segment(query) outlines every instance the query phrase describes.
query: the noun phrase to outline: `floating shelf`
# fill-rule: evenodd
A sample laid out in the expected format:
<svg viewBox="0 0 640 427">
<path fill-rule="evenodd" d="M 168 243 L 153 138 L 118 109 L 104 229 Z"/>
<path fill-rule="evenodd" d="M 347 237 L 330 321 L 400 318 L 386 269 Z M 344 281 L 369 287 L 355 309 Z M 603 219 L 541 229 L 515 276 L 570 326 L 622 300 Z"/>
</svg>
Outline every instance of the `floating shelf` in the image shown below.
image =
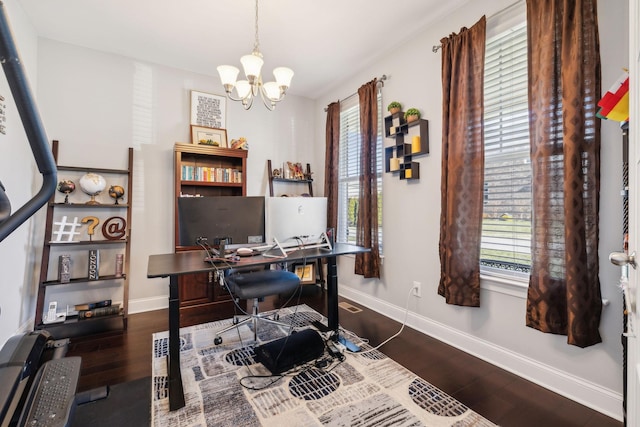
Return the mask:
<svg viewBox="0 0 640 427">
<path fill-rule="evenodd" d="M 395 139 L 395 144 L 385 148 L 385 172 L 398 173 L 401 180 L 416 180 L 420 178 L 419 163 L 414 161 L 414 157 L 424 155 L 429 153 L 429 142 L 428 121 L 424 119 L 420 119 L 409 122 L 405 121 L 403 112 L 399 112 L 385 117 L 385 133 L 386 137 Z"/>
</svg>

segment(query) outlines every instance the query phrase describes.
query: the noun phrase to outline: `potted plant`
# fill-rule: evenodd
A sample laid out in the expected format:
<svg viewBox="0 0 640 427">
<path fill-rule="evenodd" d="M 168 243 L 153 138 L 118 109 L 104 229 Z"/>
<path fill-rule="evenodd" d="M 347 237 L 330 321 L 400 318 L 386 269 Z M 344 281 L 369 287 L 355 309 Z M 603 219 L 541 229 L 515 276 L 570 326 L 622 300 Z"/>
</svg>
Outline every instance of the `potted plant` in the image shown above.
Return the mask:
<svg viewBox="0 0 640 427">
<path fill-rule="evenodd" d="M 394 114 L 400 112 L 402 108 L 401 104 L 399 102 L 393 101 L 387 107 L 390 114 Z"/>
<path fill-rule="evenodd" d="M 415 121 L 421 117 L 421 114 L 418 109 L 414 108 L 410 108 L 405 112 L 404 116 L 406 121 L 409 122 Z"/>
</svg>

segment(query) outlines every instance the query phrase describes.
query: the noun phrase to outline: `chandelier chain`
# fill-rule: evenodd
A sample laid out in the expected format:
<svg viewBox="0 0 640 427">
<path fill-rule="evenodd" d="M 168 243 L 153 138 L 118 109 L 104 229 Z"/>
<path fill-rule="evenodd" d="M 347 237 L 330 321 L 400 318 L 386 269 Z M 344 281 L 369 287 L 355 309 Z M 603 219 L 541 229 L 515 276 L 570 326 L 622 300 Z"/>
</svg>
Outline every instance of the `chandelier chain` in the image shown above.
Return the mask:
<svg viewBox="0 0 640 427">
<path fill-rule="evenodd" d="M 259 37 L 258 16 L 258 0 L 256 0 L 255 5 L 255 35 L 254 48 L 254 52 L 259 52 Z"/>
</svg>

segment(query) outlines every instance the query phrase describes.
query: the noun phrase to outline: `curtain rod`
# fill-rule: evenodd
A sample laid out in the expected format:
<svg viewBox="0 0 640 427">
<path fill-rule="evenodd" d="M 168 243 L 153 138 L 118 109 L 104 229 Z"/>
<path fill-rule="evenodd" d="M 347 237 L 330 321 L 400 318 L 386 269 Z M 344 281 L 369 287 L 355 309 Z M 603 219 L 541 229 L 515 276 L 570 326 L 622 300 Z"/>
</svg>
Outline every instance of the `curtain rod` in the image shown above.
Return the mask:
<svg viewBox="0 0 640 427">
<path fill-rule="evenodd" d="M 493 19 L 494 18 L 510 10 L 516 6 L 523 2 L 523 0 L 517 0 L 517 1 L 509 5 L 488 17 L 487 20 Z M 433 45 L 432 50 L 433 53 L 437 53 L 442 47 L 442 45 Z"/>
<path fill-rule="evenodd" d="M 388 78 L 386 74 L 383 74 L 381 77 L 377 78 L 377 83 L 382 84 L 380 85 L 384 86 L 384 81 Z M 358 94 L 357 93 L 356 91 L 355 93 L 353 93 L 341 100 L 339 101 L 342 102 L 343 102 L 352 97 Z M 326 108 L 325 106 L 324 111 L 327 112 L 328 110 L 327 106 Z"/>
</svg>

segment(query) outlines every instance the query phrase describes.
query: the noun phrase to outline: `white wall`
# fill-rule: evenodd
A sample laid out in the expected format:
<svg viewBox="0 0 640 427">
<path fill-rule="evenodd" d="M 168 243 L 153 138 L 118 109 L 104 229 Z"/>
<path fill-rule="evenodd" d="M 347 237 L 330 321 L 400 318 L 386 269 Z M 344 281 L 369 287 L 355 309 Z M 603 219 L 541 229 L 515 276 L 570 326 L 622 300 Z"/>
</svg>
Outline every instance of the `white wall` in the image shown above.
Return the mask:
<svg viewBox="0 0 640 427">
<path fill-rule="evenodd" d="M 130 284 L 130 308 L 132 312 L 167 306 L 168 279 L 146 279 L 147 260 L 150 254 L 173 252 L 173 143 L 190 141 L 190 90 L 223 94 L 217 76 L 204 76 L 41 38 L 39 62 L 39 92 L 40 106 L 49 138 L 60 140 L 60 164 L 118 168 L 126 166 L 126 147 L 134 147 L 134 176 Z M 293 160 L 317 164 L 312 153 L 313 129 L 313 103 L 305 98 L 289 96 L 273 113 L 258 103 L 246 112 L 235 102 L 227 102 L 227 130 L 229 139 L 245 136 L 249 143 L 247 195 L 264 195 L 267 188 L 266 159 L 278 162 Z"/>
<path fill-rule="evenodd" d="M 340 293 L 402 321 L 408 292 L 414 280 L 422 283 L 422 298 L 409 299 L 409 323 L 419 329 L 617 418 L 621 419 L 622 368 L 621 361 L 622 304 L 620 293 L 616 287 L 619 271 L 607 262 L 608 252 L 621 249 L 621 134 L 616 123 L 606 122 L 602 124 L 602 173 L 600 255 L 600 275 L 603 297 L 611 302 L 604 308 L 600 330 L 604 342 L 583 350 L 566 344 L 566 337 L 544 334 L 525 326 L 526 288 L 482 280 L 481 308 L 465 308 L 447 305 L 437 293 L 440 270 L 438 251 L 440 205 L 441 143 L 441 56 L 431 51 L 440 39 L 476 23 L 482 14 L 491 15 L 511 4 L 512 0 L 472 2 L 428 27 L 392 52 L 382 53 L 379 59 L 316 101 L 316 140 L 324 140 L 325 106 L 356 91 L 359 86 L 375 77 L 385 74 L 389 76 L 383 88 L 383 105 L 399 100 L 405 108 L 418 107 L 429 121 L 430 135 L 430 155 L 418 158 L 421 178 L 416 182 L 401 181 L 395 174 L 385 173 L 383 180 L 384 263 L 380 280 L 365 280 L 353 275 L 353 260 L 342 258 L 339 265 Z M 616 1 L 599 8 L 603 87 L 604 91 L 619 77 L 628 62 L 625 46 L 628 42 L 626 2 Z"/>
<path fill-rule="evenodd" d="M 28 330 L 32 325 L 35 289 L 33 285 L 37 273 L 38 255 L 30 245 L 30 240 L 41 238 L 32 234 L 35 220 L 29 220 L 0 243 L 0 295 L 0 343 L 4 343 L 7 338 L 22 330 Z M 12 212 L 16 211 L 38 192 L 42 182 L 34 161 L 4 73 L 0 73 L 0 94 L 5 98 L 6 112 L 6 135 L 0 134 L 0 179 L 5 187 L 12 204 Z M 32 90 L 35 91 L 36 76 L 37 38 L 34 30 L 15 0 L 3 1 L 6 15 L 10 25 L 21 60 L 30 81 Z M 20 165 L 19 169 L 13 166 Z"/>
</svg>

